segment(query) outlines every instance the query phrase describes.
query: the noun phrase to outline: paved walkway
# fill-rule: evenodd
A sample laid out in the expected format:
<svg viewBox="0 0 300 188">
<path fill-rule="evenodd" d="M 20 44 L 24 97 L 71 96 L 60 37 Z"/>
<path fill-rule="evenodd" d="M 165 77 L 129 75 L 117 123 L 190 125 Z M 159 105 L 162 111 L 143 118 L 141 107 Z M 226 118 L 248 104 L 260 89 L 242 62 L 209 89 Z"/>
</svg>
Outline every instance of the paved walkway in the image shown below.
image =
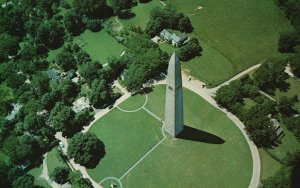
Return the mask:
<svg viewBox="0 0 300 188">
<path fill-rule="evenodd" d="M 242 72 L 241 72 L 233 77 L 227 81 L 213 88 L 207 89 L 205 87 L 206 92 L 210 95 L 212 95 L 220 88 L 225 85 L 227 85 L 232 81 L 238 79 L 252 71 L 260 67 L 261 65 L 262 64 L 259 64 L 255 65 L 249 68 Z"/>
<path fill-rule="evenodd" d="M 211 97 L 212 93 L 207 90 L 202 88 L 203 83 L 197 80 L 193 80 L 189 81 L 189 77 L 183 73 L 182 78 L 183 86 L 187 88 L 195 93 L 199 95 L 203 98 L 213 106 L 218 109 L 225 113 L 229 119 L 231 119 L 240 130 L 244 136 L 250 148 L 251 153 L 252 157 L 253 165 L 252 177 L 249 186 L 249 188 L 256 188 L 259 186 L 260 180 L 260 172 L 261 170 L 260 159 L 257 147 L 256 146 L 249 138 L 245 130 L 245 126 L 235 115 L 228 111 L 224 108 L 220 108 L 216 101 Z M 226 85 L 231 81 L 237 79 L 255 69 L 259 67 L 261 65 L 259 64 L 258 64 L 237 75 L 228 81 L 214 88 L 219 88 L 224 85 Z"/>
</svg>

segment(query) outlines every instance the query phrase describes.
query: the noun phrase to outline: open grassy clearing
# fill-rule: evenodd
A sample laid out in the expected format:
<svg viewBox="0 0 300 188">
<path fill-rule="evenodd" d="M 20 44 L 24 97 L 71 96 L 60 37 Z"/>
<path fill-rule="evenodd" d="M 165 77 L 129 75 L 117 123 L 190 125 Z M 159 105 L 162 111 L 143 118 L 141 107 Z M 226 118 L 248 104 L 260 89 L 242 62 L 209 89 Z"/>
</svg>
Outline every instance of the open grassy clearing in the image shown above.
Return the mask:
<svg viewBox="0 0 300 188">
<path fill-rule="evenodd" d="M 49 175 L 53 172 L 56 167 L 62 167 L 60 166 L 68 167 L 66 163 L 60 158 L 58 149 L 57 148 L 53 148 L 49 153 L 48 151 L 47 160 L 47 164 Z"/>
<path fill-rule="evenodd" d="M 87 43 L 83 48 L 91 57 L 94 60 L 99 60 L 101 64 L 103 64 L 107 63 L 107 58 L 111 56 L 120 56 L 123 51 L 126 50 L 126 47 L 120 43 L 119 43 L 111 36 L 105 31 L 103 30 L 100 31 L 95 33 L 88 30 L 87 30 L 79 36 L 75 37 L 74 41 L 82 41 L 86 43 Z"/>
<path fill-rule="evenodd" d="M 181 139 L 168 138 L 156 149 L 125 177 L 122 181 L 124 187 L 221 187 L 247 187 L 250 181 L 252 172 L 252 160 L 249 148 L 243 136 L 233 123 L 221 112 L 217 110 L 200 97 L 188 90 L 184 89 L 184 110 L 185 124 L 190 128 L 186 128 L 189 133 Z M 149 98 L 146 108 L 161 116 L 164 110 L 164 96 L 165 86 L 157 86 L 152 93 L 148 94 Z M 200 140 L 193 140 L 192 137 L 202 138 Z"/>
<path fill-rule="evenodd" d="M 201 80 L 206 82 L 208 86 L 213 86 L 218 84 L 224 81 L 224 78 L 228 78 L 232 75 L 233 67 L 231 63 L 226 57 L 221 54 L 215 49 L 208 45 L 203 41 L 202 40 L 201 45 L 204 50 L 201 55 L 192 59 L 187 62 L 182 62 L 183 68 L 189 74 Z M 174 51 L 179 51 L 179 48 L 175 48 L 170 44 L 166 42 L 164 43 L 159 43 L 160 48 L 161 50 L 166 52 L 171 55 Z M 216 72 L 214 73 L 216 74 L 212 74 L 212 71 Z"/>
<path fill-rule="evenodd" d="M 271 158 L 269 154 L 262 149 L 259 149 L 259 153 L 261 162 L 261 175 L 260 179 L 263 180 L 275 174 L 282 166 L 281 164 L 272 158 Z"/>
<path fill-rule="evenodd" d="M 41 163 L 40 165 L 30 170 L 28 173 L 29 174 L 35 177 L 35 185 L 43 186 L 43 187 L 47 188 L 51 188 L 51 187 L 46 180 L 39 177 L 42 172 L 43 166 Z"/>
<path fill-rule="evenodd" d="M 132 11 L 135 15 L 136 16 L 130 19 L 120 19 L 120 20 L 124 25 L 125 26 L 129 27 L 130 26 L 138 26 L 142 28 L 143 29 L 145 29 L 147 22 L 149 21 L 150 13 L 151 10 L 156 7 L 162 7 L 162 4 L 158 1 L 160 0 L 153 0 L 147 3 L 140 3 L 136 6 L 132 8 Z"/>
<path fill-rule="evenodd" d="M 142 107 L 146 101 L 146 99 L 145 95 L 142 95 L 138 94 L 136 95 L 135 95 L 131 97 L 123 103 L 119 105 L 119 107 L 125 110 L 129 110 L 129 111 L 138 109 Z"/>
<path fill-rule="evenodd" d="M 100 119 L 95 123 L 89 131 L 95 134 L 104 142 L 105 146 L 106 154 L 95 169 L 89 169 L 88 172 L 95 181 L 99 182 L 106 177 L 114 177 L 118 178 L 121 176 L 134 164 L 156 144 L 157 144 L 162 137 L 161 128 L 161 123 L 148 114 L 143 110 L 132 113 L 126 113 L 114 108 L 111 112 Z M 127 104 L 127 101 L 123 102 Z"/>
<path fill-rule="evenodd" d="M 269 57 L 283 56 L 277 50 L 277 43 L 280 32 L 287 30 L 291 28 L 289 21 L 285 18 L 283 14 L 275 4 L 273 0 L 260 1 L 258 0 L 246 1 L 232 0 L 220 3 L 218 0 L 172 0 L 172 4 L 176 6 L 178 10 L 183 12 L 190 17 L 194 29 L 193 33 L 205 44 L 203 50 L 210 54 L 205 61 L 209 61 L 213 63 L 206 62 L 202 68 L 195 69 L 195 65 L 191 65 L 190 69 L 194 71 L 193 75 L 202 80 L 206 80 L 210 84 L 215 84 L 220 83 L 232 76 L 252 65 L 259 63 Z M 222 57 L 224 62 L 230 62 L 232 67 L 217 60 L 214 56 Z M 217 78 L 205 76 L 212 75 L 219 75 Z M 200 10 L 195 9 L 200 5 L 204 8 Z M 211 47 L 214 51 L 209 53 Z M 204 72 L 203 70 L 204 66 L 206 67 Z M 209 48 L 205 47 L 206 44 Z"/>
</svg>

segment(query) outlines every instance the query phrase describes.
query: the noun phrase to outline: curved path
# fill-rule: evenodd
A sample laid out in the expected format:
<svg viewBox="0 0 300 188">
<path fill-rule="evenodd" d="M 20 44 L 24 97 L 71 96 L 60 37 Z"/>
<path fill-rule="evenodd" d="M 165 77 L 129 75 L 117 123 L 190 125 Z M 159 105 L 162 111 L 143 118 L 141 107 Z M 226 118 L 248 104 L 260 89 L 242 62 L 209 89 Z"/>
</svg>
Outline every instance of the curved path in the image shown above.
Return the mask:
<svg viewBox="0 0 300 188">
<path fill-rule="evenodd" d="M 118 105 L 115 107 L 117 108 L 121 111 L 127 113 L 131 113 L 136 112 L 144 108 L 147 103 L 148 99 L 147 93 L 145 96 L 145 100 L 142 106 L 134 110 L 126 110 L 118 106 L 120 105 Z"/>
<path fill-rule="evenodd" d="M 227 85 L 232 81 L 238 79 L 252 71 L 260 67 L 261 65 L 262 64 L 257 64 L 239 73 L 230 79 L 219 85 L 213 88 L 208 88 L 210 89 L 205 88 L 204 90 L 210 95 L 212 95 L 220 88 L 225 85 Z"/>
<path fill-rule="evenodd" d="M 250 148 L 252 159 L 253 164 L 252 177 L 249 186 L 249 188 L 256 188 L 259 186 L 260 180 L 260 173 L 261 169 L 260 158 L 258 150 L 255 144 L 249 138 L 245 130 L 245 125 L 233 114 L 225 109 L 220 107 L 215 100 L 211 97 L 212 93 L 207 91 L 209 90 L 207 89 L 203 89 L 202 87 L 203 83 L 197 80 L 190 80 L 189 82 L 189 76 L 187 76 L 183 71 L 182 76 L 182 80 L 183 86 L 199 95 L 213 106 L 218 109 L 225 113 L 229 119 L 231 119 L 240 130 L 244 136 Z M 237 75 L 231 79 L 218 86 L 214 88 L 213 88 L 216 92 L 221 86 L 226 85 L 230 82 L 241 77 L 242 76 L 259 67 L 261 65 L 259 64 L 258 64 Z"/>
</svg>

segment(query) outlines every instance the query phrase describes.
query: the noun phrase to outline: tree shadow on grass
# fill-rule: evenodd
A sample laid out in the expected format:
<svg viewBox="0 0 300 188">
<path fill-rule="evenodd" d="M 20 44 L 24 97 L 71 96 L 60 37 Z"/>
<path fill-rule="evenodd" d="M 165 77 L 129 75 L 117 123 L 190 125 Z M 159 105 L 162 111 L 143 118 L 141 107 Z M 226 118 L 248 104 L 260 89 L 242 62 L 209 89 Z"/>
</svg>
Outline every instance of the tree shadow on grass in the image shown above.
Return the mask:
<svg viewBox="0 0 300 188">
<path fill-rule="evenodd" d="M 177 138 L 187 140 L 198 142 L 200 142 L 212 144 L 221 144 L 225 143 L 225 140 L 217 136 L 207 132 L 199 130 L 195 128 L 188 126 L 184 125 L 184 128 L 182 132 L 178 135 L 177 134 Z"/>
</svg>

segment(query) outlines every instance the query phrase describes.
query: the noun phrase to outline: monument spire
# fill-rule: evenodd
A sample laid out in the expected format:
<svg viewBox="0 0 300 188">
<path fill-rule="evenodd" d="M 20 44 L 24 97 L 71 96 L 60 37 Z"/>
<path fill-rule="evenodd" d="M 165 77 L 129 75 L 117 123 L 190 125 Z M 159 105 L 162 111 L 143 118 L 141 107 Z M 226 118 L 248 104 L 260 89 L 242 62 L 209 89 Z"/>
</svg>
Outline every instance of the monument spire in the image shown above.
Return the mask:
<svg viewBox="0 0 300 188">
<path fill-rule="evenodd" d="M 167 79 L 166 92 L 165 113 L 165 122 L 164 127 L 166 132 L 172 136 L 175 137 L 183 130 L 183 104 L 182 85 L 181 68 L 180 61 L 178 57 L 175 52 L 171 56 L 168 67 Z"/>
</svg>

